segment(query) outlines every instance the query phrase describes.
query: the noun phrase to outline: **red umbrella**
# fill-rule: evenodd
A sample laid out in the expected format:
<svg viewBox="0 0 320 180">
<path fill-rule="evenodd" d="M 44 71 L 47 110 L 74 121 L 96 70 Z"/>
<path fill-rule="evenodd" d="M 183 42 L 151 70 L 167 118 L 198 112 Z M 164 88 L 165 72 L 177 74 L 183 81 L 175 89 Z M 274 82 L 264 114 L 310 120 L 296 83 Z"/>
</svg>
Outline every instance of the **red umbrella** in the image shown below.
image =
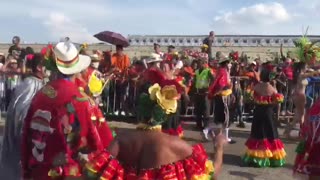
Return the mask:
<svg viewBox="0 0 320 180">
<path fill-rule="evenodd" d="M 115 45 L 122 45 L 124 47 L 128 47 L 129 45 L 129 43 L 127 39 L 121 35 L 121 34 L 109 31 L 105 31 L 101 32 L 93 36 L 95 37 L 99 40 L 102 41 Z"/>
</svg>

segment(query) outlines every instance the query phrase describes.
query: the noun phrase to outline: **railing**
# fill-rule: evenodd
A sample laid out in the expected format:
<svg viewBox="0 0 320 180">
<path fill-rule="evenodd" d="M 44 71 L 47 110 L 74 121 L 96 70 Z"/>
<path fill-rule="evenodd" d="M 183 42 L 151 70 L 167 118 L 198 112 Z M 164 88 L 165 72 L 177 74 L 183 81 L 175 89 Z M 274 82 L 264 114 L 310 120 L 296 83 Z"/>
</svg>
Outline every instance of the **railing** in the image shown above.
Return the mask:
<svg viewBox="0 0 320 180">
<path fill-rule="evenodd" d="M 141 89 L 133 83 L 129 83 L 125 85 L 125 91 L 119 92 L 122 94 L 117 93 L 118 88 L 117 82 L 112 81 L 106 88 L 103 95 L 103 99 L 104 105 L 103 109 L 107 116 L 120 116 L 122 111 L 126 113 L 121 116 L 126 116 L 135 117 L 136 114 L 135 109 L 137 102 Z M 283 87 L 277 91 L 284 95 L 284 102 L 278 106 L 278 110 L 275 113 L 278 119 L 289 119 L 293 117 L 294 107 L 293 103 L 291 99 L 292 91 L 289 86 L 288 82 L 284 82 Z M 311 82 L 308 87 L 312 91 L 311 95 L 306 99 L 309 99 L 307 106 L 310 107 L 312 102 L 314 102 L 320 95 L 320 82 Z M 195 116 L 193 102 L 191 101 L 189 105 L 184 105 L 184 101 L 182 98 L 182 105 L 180 116 L 184 118 L 192 118 Z M 251 119 L 254 107 L 253 103 L 249 101 L 243 101 L 243 107 L 242 118 L 247 119 Z M 240 79 L 240 83 L 242 87 L 243 93 L 245 88 L 249 86 L 248 80 L 244 79 Z M 211 101 L 211 109 L 210 113 L 212 118 L 214 116 L 213 111 L 213 101 Z M 239 80 L 239 78 L 233 77 L 232 78 L 233 81 Z M 231 103 L 229 107 L 233 107 Z M 233 109 L 231 108 L 231 115 Z M 116 102 L 120 100 L 122 102 Z M 192 97 L 189 98 L 192 100 Z"/>
<path fill-rule="evenodd" d="M 102 95 L 102 102 L 103 106 L 102 108 L 106 116 L 117 116 L 136 117 L 136 111 L 137 100 L 140 94 L 143 90 L 143 87 L 137 86 L 137 82 L 132 82 L 121 84 L 115 81 L 111 81 L 105 88 Z M 278 111 L 276 113 L 278 119 L 288 119 L 292 118 L 294 110 L 294 106 L 292 100 L 291 101 L 292 90 L 289 89 L 290 87 L 288 82 L 284 82 L 282 88 L 278 89 L 278 92 L 284 94 L 284 102 L 278 107 Z M 7 77 L 4 75 L 0 75 L 0 113 L 6 112 L 6 105 L 8 104 L 8 100 L 10 100 L 8 96 L 8 88 Z M 320 81 L 318 82 L 310 82 L 308 86 L 307 92 L 307 103 L 306 107 L 310 107 L 320 96 Z M 192 97 L 190 97 L 191 102 L 189 104 L 185 104 L 184 99 L 181 100 L 182 106 L 180 116 L 184 118 L 192 118 L 195 116 L 194 112 L 194 108 L 192 100 Z M 249 101 L 242 102 L 244 107 L 242 113 L 242 118 L 247 119 L 251 119 L 254 107 L 253 103 Z M 247 79 L 242 79 L 238 77 L 232 77 L 232 81 L 239 81 L 241 85 L 242 93 L 246 87 L 248 87 L 250 83 Z M 211 101 L 211 109 L 210 113 L 212 118 L 214 116 L 213 112 L 214 108 L 214 103 L 215 102 Z M 233 115 L 233 110 L 234 109 L 230 108 L 230 114 Z M 233 104 L 229 103 L 231 108 Z M 228 98 L 231 99 L 231 96 Z"/>
</svg>

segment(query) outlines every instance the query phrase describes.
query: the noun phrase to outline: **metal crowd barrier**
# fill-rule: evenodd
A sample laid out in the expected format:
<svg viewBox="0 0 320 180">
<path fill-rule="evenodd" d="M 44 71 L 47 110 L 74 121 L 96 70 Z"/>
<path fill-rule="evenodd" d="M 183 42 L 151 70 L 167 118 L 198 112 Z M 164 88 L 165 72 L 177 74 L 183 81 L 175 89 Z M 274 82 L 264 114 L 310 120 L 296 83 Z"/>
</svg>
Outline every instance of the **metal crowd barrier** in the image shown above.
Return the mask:
<svg viewBox="0 0 320 180">
<path fill-rule="evenodd" d="M 108 116 L 123 116 L 136 117 L 137 113 L 135 112 L 136 108 L 137 100 L 142 89 L 137 88 L 137 82 L 133 82 L 127 83 L 121 87 L 116 81 L 111 81 L 106 87 L 103 92 L 102 96 L 103 108 L 104 113 Z M 282 119 L 286 119 L 288 120 L 293 117 L 294 107 L 293 103 L 291 98 L 292 92 L 289 88 L 288 82 L 284 82 L 283 88 L 277 90 L 284 95 L 284 102 L 279 105 L 277 113 L 277 118 Z M 8 85 L 8 77 L 2 73 L 0 76 L 0 113 L 6 112 L 6 106 L 8 103 L 8 88 L 14 89 L 15 88 Z M 313 82 L 309 83 L 307 90 L 311 92 L 307 94 L 307 107 L 309 107 L 319 98 L 320 94 L 320 81 L 318 82 Z M 195 117 L 193 102 L 185 106 L 183 100 L 182 103 L 183 107 L 181 109 L 180 116 L 184 118 L 191 118 Z M 252 103 L 248 102 L 243 102 L 244 106 L 242 114 L 242 119 L 248 119 L 252 118 L 253 109 L 254 107 Z M 240 84 L 241 84 L 243 93 L 245 87 L 249 85 L 248 80 L 244 79 L 240 79 Z M 211 117 L 213 117 L 214 104 L 215 103 L 211 102 Z M 239 80 L 237 77 L 232 77 L 232 81 Z M 21 82 L 18 80 L 14 86 L 16 86 Z M 125 114 L 121 114 L 122 110 Z M 119 93 L 118 90 L 122 90 Z M 229 107 L 232 107 L 231 103 Z M 192 100 L 192 97 L 189 98 Z M 232 109 L 231 112 L 232 115 Z"/>
<path fill-rule="evenodd" d="M 117 114 L 117 109 L 121 109 L 126 112 L 124 116 L 128 116 L 135 117 L 136 115 L 135 108 L 137 103 L 137 99 L 141 91 L 142 90 L 137 88 L 136 84 L 128 83 L 122 92 L 117 92 L 117 82 L 111 81 L 109 85 L 106 88 L 103 95 L 104 108 L 104 112 L 108 115 L 113 116 L 117 116 L 122 115 L 119 110 Z M 284 82 L 283 88 L 277 90 L 284 95 L 284 102 L 278 106 L 278 111 L 276 112 L 277 118 L 282 119 L 289 119 L 293 117 L 294 107 L 291 97 L 292 90 L 289 89 L 288 82 Z M 312 104 L 320 95 L 320 82 L 311 82 L 309 85 L 313 92 L 312 93 L 309 98 Z M 195 116 L 193 103 L 191 101 L 190 105 L 183 106 L 181 113 L 180 111 L 180 116 L 184 118 L 192 118 Z M 252 118 L 252 116 L 254 105 L 249 102 L 243 102 L 244 106 L 242 114 L 242 119 L 248 119 Z M 243 86 L 248 86 L 248 80 L 244 79 L 240 79 L 240 83 Z M 116 97 L 120 95 L 123 100 L 122 102 L 118 102 L 119 98 Z M 213 105 L 211 109 L 211 117 L 213 117 Z M 237 77 L 232 77 L 233 82 Z M 244 87 L 242 87 L 242 91 L 244 92 Z M 212 106 L 213 102 L 211 102 Z"/>
<path fill-rule="evenodd" d="M 11 99 L 12 98 L 10 98 L 14 91 L 15 87 L 19 85 L 21 82 L 21 76 L 16 74 L 8 75 L 4 74 L 0 74 L 0 114 L 6 113 L 7 109 L 7 107 Z"/>
</svg>

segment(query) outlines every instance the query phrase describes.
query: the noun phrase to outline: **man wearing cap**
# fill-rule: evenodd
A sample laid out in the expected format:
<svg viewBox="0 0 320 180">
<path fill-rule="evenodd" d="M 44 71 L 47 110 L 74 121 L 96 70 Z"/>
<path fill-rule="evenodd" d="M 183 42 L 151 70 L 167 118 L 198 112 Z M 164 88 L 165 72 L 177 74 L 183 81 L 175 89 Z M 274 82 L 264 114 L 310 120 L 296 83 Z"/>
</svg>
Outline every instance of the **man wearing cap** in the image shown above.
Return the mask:
<svg viewBox="0 0 320 180">
<path fill-rule="evenodd" d="M 85 158 L 84 154 L 94 152 L 103 148 L 95 128 L 91 120 L 89 109 L 88 98 L 82 95 L 75 83 L 76 74 L 89 67 L 91 60 L 89 56 L 80 55 L 75 45 L 69 42 L 59 42 L 53 50 L 55 63 L 59 72 L 58 79 L 52 81 L 47 84 L 37 93 L 32 101 L 23 127 L 22 140 L 22 160 L 21 158 L 23 179 L 43 180 L 62 179 L 80 177 L 82 173 L 78 159 Z"/>
<path fill-rule="evenodd" d="M 230 64 L 230 60 L 228 57 L 222 56 L 219 61 L 219 71 L 218 69 L 217 75 L 214 82 L 213 83 L 209 88 L 209 98 L 214 98 L 214 104 L 215 102 L 214 109 L 214 118 L 215 124 L 220 125 L 222 126 L 220 128 L 221 132 L 225 128 L 226 137 L 229 143 L 233 142 L 229 137 L 229 119 L 228 96 L 232 94 L 232 86 L 229 72 L 228 71 L 228 65 Z M 210 127 L 206 128 L 205 127 L 204 134 L 208 133 L 211 129 Z"/>
</svg>

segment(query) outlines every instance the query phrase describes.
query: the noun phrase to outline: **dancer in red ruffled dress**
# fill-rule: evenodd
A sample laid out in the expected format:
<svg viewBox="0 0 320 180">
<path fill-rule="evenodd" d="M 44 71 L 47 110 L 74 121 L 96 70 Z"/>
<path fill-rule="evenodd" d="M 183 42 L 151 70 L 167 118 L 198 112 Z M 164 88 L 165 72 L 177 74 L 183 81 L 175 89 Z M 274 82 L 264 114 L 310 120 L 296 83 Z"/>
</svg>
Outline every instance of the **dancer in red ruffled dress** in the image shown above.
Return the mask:
<svg viewBox="0 0 320 180">
<path fill-rule="evenodd" d="M 87 177 L 95 179 L 114 179 L 139 180 L 143 179 L 148 180 L 161 179 L 165 180 L 174 179 L 178 180 L 205 179 L 212 179 L 219 170 L 222 164 L 223 146 L 225 139 L 222 135 L 217 136 L 216 143 L 216 153 L 214 163 L 210 161 L 202 145 L 198 144 L 192 147 L 179 138 L 161 132 L 161 124 L 168 119 L 168 115 L 176 111 L 179 95 L 176 84 L 172 81 L 163 81 L 161 85 L 155 84 L 149 88 L 149 92 L 140 95 L 138 109 L 142 111 L 142 122 L 138 125 L 136 130 L 127 130 L 123 132 L 119 132 L 116 138 L 108 149 L 109 150 L 99 154 L 86 164 Z"/>
<path fill-rule="evenodd" d="M 247 165 L 257 167 L 279 167 L 284 165 L 285 161 L 284 159 L 286 155 L 283 144 L 279 138 L 277 128 L 273 121 L 274 115 L 274 109 L 275 105 L 283 101 L 283 96 L 277 93 L 276 89 L 269 83 L 272 79 L 271 71 L 268 69 L 264 69 L 261 73 L 260 77 L 262 81 L 254 87 L 254 93 L 253 97 L 255 104 L 253 119 L 251 130 L 250 138 L 246 141 L 247 150 L 243 158 L 243 160 Z"/>
<path fill-rule="evenodd" d="M 307 115 L 302 128 L 301 133 L 303 140 L 299 144 L 296 150 L 297 154 L 294 169 L 294 171 L 303 174 L 308 175 L 310 180 L 316 180 L 320 179 L 320 123 L 320 100 L 319 100 L 308 110 Z"/>
<path fill-rule="evenodd" d="M 81 77 L 76 78 L 76 82 L 82 95 L 88 98 L 89 102 L 89 109 L 91 117 L 91 119 L 97 130 L 99 134 L 99 136 L 104 148 L 108 147 L 111 142 L 113 139 L 113 134 L 109 127 L 101 110 L 98 104 L 99 103 L 95 101 L 95 98 L 100 95 L 103 90 L 104 84 L 103 79 L 98 77 L 103 75 L 97 70 L 97 66 L 93 66 L 92 64 L 99 61 L 95 55 L 91 56 L 92 62 L 90 67 L 86 70 L 82 72 L 81 73 Z"/>
</svg>

